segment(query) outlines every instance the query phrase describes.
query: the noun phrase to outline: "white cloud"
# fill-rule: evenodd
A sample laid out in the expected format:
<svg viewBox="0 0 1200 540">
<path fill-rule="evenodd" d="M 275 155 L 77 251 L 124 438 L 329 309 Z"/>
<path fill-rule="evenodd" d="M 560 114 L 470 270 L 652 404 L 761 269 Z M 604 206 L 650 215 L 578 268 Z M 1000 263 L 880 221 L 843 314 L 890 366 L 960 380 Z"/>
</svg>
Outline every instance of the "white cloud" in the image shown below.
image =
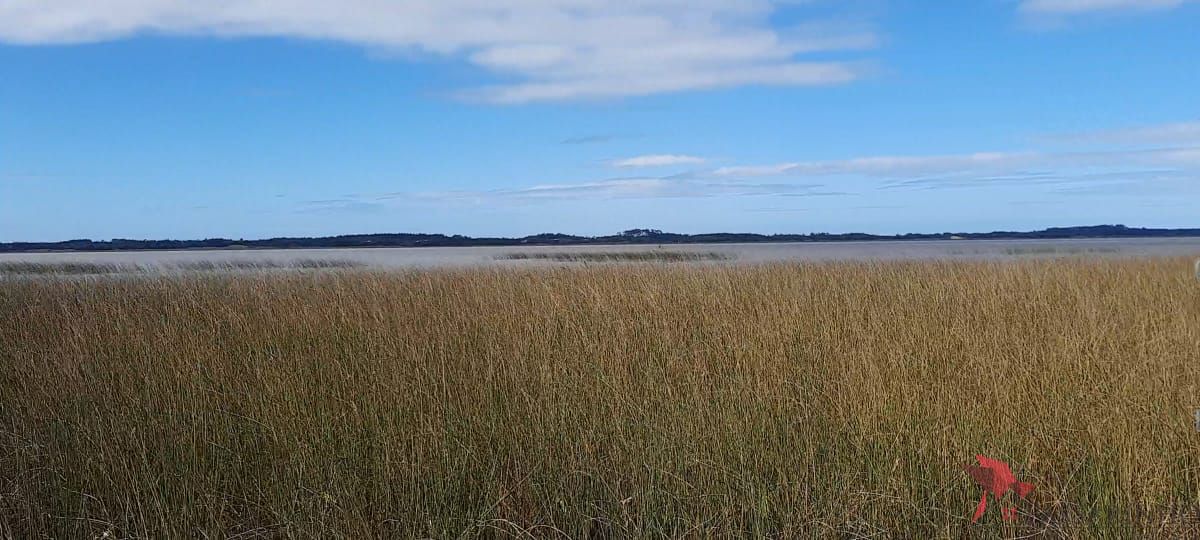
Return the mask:
<svg viewBox="0 0 1200 540">
<path fill-rule="evenodd" d="M 1019 7 L 1021 11 L 1028 14 L 1041 15 L 1076 15 L 1107 12 L 1164 10 L 1179 7 L 1187 0 L 1023 0 Z"/>
<path fill-rule="evenodd" d="M 803 61 L 803 54 L 867 49 L 878 42 L 872 31 L 859 27 L 808 21 L 784 32 L 773 29 L 768 21 L 775 7 L 771 0 L 369 0 L 16 0 L 0 0 L 0 42 L 24 44 L 77 43 L 115 39 L 140 33 L 239 36 L 277 36 L 339 41 L 381 49 L 416 50 L 462 59 L 513 81 L 463 93 L 467 96 L 491 102 L 511 103 L 615 97 L 742 85 L 814 85 L 846 83 L 864 75 L 862 63 L 837 60 Z"/>
<path fill-rule="evenodd" d="M 615 167 L 628 168 L 660 167 L 665 166 L 702 164 L 706 162 L 705 158 L 687 155 L 665 154 L 656 154 L 654 155 L 645 155 L 616 160 L 610 163 Z"/>
</svg>

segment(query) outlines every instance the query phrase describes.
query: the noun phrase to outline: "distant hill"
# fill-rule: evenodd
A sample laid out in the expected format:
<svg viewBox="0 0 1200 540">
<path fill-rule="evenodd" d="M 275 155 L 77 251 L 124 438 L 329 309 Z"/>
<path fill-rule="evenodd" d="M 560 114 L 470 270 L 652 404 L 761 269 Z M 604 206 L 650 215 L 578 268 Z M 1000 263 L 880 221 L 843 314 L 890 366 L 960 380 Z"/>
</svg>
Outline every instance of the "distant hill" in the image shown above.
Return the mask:
<svg viewBox="0 0 1200 540">
<path fill-rule="evenodd" d="M 323 248 L 515 246 L 527 245 L 668 244 L 876 241 L 1006 239 L 1129 238 L 1180 237 L 1200 237 L 1200 228 L 1182 229 L 1136 228 L 1122 225 L 1097 225 L 1093 226 L 1059 227 L 1035 231 L 998 231 L 982 233 L 947 232 L 926 234 L 878 235 L 862 233 L 757 234 L 739 233 L 678 234 L 651 229 L 632 229 L 613 235 L 591 237 L 547 233 L 519 238 L 487 237 L 472 237 L 457 235 L 398 233 L 347 235 L 324 237 L 288 237 L 252 240 L 218 238 L 199 240 L 142 240 L 120 239 L 101 241 L 83 239 L 58 242 L 22 242 L 0 243 L 0 252 L 174 250 L 197 249 L 280 249 Z"/>
</svg>

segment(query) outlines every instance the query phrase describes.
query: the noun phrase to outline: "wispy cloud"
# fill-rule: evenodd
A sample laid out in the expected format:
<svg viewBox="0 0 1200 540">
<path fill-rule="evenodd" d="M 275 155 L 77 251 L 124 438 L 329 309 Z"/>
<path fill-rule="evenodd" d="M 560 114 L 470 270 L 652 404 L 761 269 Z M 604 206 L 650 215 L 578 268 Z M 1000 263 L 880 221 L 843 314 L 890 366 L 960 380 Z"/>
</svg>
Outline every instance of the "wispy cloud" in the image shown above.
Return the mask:
<svg viewBox="0 0 1200 540">
<path fill-rule="evenodd" d="M 844 195 L 848 193 L 826 189 L 823 184 L 790 182 L 747 182 L 738 180 L 711 178 L 685 178 L 670 176 L 638 176 L 605 179 L 585 182 L 545 184 L 490 190 L 458 190 L 395 192 L 324 201 L 310 201 L 302 206 L 303 211 L 334 211 L 355 209 L 357 204 L 363 205 L 358 209 L 375 210 L 384 207 L 407 207 L 413 205 L 462 205 L 485 206 L 582 201 L 634 199 L 732 197 L 776 196 L 783 197 L 822 197 Z"/>
<path fill-rule="evenodd" d="M 1058 205 L 1064 202 L 1060 200 L 1053 200 L 1035 199 L 1033 200 L 1017 200 L 1009 201 L 1007 204 L 1011 206 L 1031 206 L 1054 205 Z"/>
<path fill-rule="evenodd" d="M 579 145 L 596 144 L 610 142 L 618 138 L 616 135 L 606 134 L 597 134 L 593 135 L 580 136 L 567 138 L 560 141 L 560 144 L 569 145 Z"/>
<path fill-rule="evenodd" d="M 612 166 L 623 168 L 638 168 L 704 164 L 707 160 L 705 158 L 696 156 L 675 154 L 654 154 L 652 155 L 644 155 L 615 160 L 611 161 Z"/>
<path fill-rule="evenodd" d="M 491 206 L 548 202 L 633 199 L 729 197 L 764 197 L 782 201 L 787 199 L 854 196 L 864 204 L 855 209 L 889 208 L 897 202 L 910 203 L 926 191 L 1003 188 L 1022 197 L 1019 204 L 1058 204 L 1072 196 L 1121 196 L 1174 197 L 1200 195 L 1200 145 L 1175 145 L 1148 149 L 1137 145 L 1114 148 L 1101 147 L 1071 151 L 1037 150 L 928 155 L 895 155 L 865 156 L 839 160 L 797 161 L 760 165 L 738 165 L 713 168 L 693 167 L 679 174 L 632 176 L 571 183 L 548 183 L 491 190 L 457 190 L 385 193 L 306 203 L 306 211 L 375 211 L 380 208 L 414 204 Z M 1157 141 L 1184 142 L 1195 136 L 1195 123 L 1181 123 L 1072 135 L 1080 139 L 1132 143 Z M 615 160 L 609 163 L 620 167 L 654 167 L 672 165 L 699 165 L 706 161 L 701 157 L 677 154 L 651 154 Z M 779 205 L 760 208 L 778 209 L 791 207 Z"/>
<path fill-rule="evenodd" d="M 297 213 L 343 213 L 358 214 L 382 212 L 389 208 L 384 204 L 368 200 L 363 200 L 356 197 L 350 197 L 339 199 L 305 201 L 296 208 Z"/>
<path fill-rule="evenodd" d="M 776 207 L 764 207 L 760 208 L 751 208 L 744 211 L 754 213 L 801 213 L 810 212 L 812 209 L 802 208 Z"/>
<path fill-rule="evenodd" d="M 834 194 L 823 190 L 823 184 L 779 183 L 759 183 L 717 180 L 684 180 L 661 177 L 632 177 L 579 183 L 538 185 L 521 188 L 476 191 L 468 190 L 403 194 L 402 198 L 415 201 L 427 201 L 480 203 L 510 201 L 515 202 L 622 199 L 723 197 L 755 196 L 762 195 L 817 196 Z"/>
<path fill-rule="evenodd" d="M 722 167 L 712 171 L 714 175 L 722 177 L 805 176 L 860 175 L 879 177 L 902 177 L 968 170 L 1010 168 L 1038 162 L 1038 153 L 974 153 L 973 154 L 922 156 L 874 156 L 841 160 L 792 162 L 764 165 L 754 165 Z"/>
<path fill-rule="evenodd" d="M 879 39 L 869 27 L 810 21 L 780 31 L 770 24 L 775 5 L 771 0 L 551 0 L 508 2 L 488 0 L 414 0 L 381 2 L 377 0 L 259 0 L 243 2 L 178 0 L 9 0 L 0 2 L 0 42 L 30 44 L 94 42 L 147 33 L 174 35 L 269 36 L 340 41 L 380 50 L 428 53 L 465 61 L 513 82 L 461 92 L 463 96 L 488 102 L 505 103 L 606 98 L 747 85 L 805 86 L 848 83 L 865 75 L 866 69 L 857 61 L 816 59 L 808 55 L 866 50 L 875 47 Z"/>
<path fill-rule="evenodd" d="M 1200 195 L 1200 146 L 1176 146 L 1160 148 L 1131 147 L 1082 151 L 1047 151 L 995 152 L 923 156 L 874 156 L 828 161 L 802 161 L 763 165 L 744 165 L 717 168 L 706 173 L 711 177 L 732 179 L 775 178 L 786 181 L 865 186 L 880 194 L 888 193 L 993 188 L 1019 189 L 1056 198 L 1080 196 L 1166 196 L 1187 197 Z M 1095 136 L 1106 140 L 1131 142 L 1152 141 L 1182 141 L 1193 136 L 1192 124 L 1172 124 L 1168 126 L 1097 132 Z M 704 172 L 692 175 L 703 179 Z"/>
<path fill-rule="evenodd" d="M 1072 152 L 999 152 L 926 156 L 879 156 L 827 161 L 792 162 L 776 164 L 721 167 L 711 173 L 718 177 L 790 177 L 795 178 L 855 175 L 875 178 L 921 182 L 924 177 L 948 176 L 960 180 L 989 181 L 1042 181 L 1047 174 L 1069 170 L 1108 167 L 1142 170 L 1146 168 L 1184 168 L 1195 171 L 1200 165 L 1200 147 L 1181 147 L 1175 148 Z"/>
<path fill-rule="evenodd" d="M 1197 189 L 1200 185 L 1200 177 L 1193 173 L 1173 171 L 1151 171 L 1140 174 L 1112 174 L 1095 181 L 1081 181 L 1056 187 L 1054 193 L 1067 196 L 1113 196 L 1150 195 L 1182 198 L 1191 196 L 1193 201 L 1195 196 L 1200 195 Z"/>
<path fill-rule="evenodd" d="M 1200 121 L 1191 121 L 1124 128 L 1055 135 L 1048 137 L 1049 140 L 1087 143 L 1178 145 L 1194 144 L 1200 143 Z"/>
<path fill-rule="evenodd" d="M 1019 8 L 1023 13 L 1037 15 L 1074 15 L 1128 11 L 1148 11 L 1172 9 L 1183 5 L 1187 0 L 1023 0 Z"/>
</svg>

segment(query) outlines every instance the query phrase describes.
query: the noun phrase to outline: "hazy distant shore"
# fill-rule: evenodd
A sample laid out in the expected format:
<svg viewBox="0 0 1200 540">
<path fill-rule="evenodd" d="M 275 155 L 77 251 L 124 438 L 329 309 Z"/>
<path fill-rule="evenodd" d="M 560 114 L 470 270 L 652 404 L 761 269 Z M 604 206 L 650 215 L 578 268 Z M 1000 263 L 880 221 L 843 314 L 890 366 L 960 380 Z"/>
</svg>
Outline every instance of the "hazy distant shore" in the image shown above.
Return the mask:
<svg viewBox="0 0 1200 540">
<path fill-rule="evenodd" d="M 318 237 L 287 237 L 251 240 L 218 238 L 198 240 L 138 240 L 126 239 L 98 240 L 82 239 L 57 242 L 18 242 L 0 243 L 0 253 L 45 252 L 79 252 L 273 249 L 449 247 L 581 246 L 660 245 L 778 243 L 813 243 L 883 241 L 1040 240 L 1174 238 L 1200 237 L 1200 228 L 1173 229 L 1129 227 L 1122 225 L 1098 225 L 1094 226 L 1061 227 L 1030 231 L 999 231 L 975 233 L 956 232 L 883 235 L 863 233 L 832 233 L 784 234 L 728 233 L 680 234 L 651 229 L 631 229 L 615 235 L 597 236 L 582 236 L 548 233 L 517 238 L 407 233 L 393 233 Z"/>
</svg>

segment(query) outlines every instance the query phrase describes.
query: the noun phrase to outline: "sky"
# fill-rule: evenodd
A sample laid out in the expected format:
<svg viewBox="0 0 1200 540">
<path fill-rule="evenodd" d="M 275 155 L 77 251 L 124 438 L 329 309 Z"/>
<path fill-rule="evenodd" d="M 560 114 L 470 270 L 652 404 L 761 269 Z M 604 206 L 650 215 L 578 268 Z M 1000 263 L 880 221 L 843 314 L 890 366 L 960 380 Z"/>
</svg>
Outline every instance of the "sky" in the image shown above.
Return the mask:
<svg viewBox="0 0 1200 540">
<path fill-rule="evenodd" d="M 1200 228 L 1200 1 L 1178 0 L 352 0 L 0 0 L 0 242 L 127 238 L 253 238 L 394 232 L 518 236 L 548 232 L 596 235 L 643 227 L 686 233 L 967 232 L 1097 224 Z"/>
</svg>

